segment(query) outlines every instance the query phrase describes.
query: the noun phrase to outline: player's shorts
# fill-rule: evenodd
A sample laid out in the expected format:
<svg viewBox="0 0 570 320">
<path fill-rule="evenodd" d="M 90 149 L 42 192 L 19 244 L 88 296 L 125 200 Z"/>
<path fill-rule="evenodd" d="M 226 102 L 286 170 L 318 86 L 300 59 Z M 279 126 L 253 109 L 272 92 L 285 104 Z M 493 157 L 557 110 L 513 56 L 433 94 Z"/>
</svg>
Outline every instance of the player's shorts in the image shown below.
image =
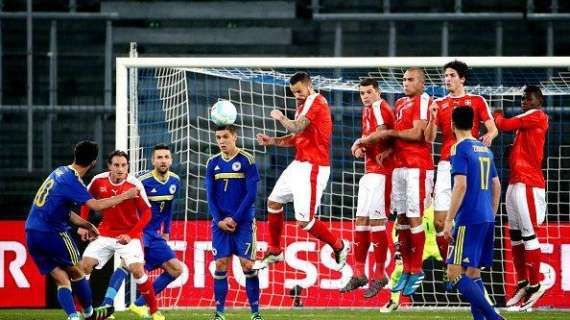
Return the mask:
<svg viewBox="0 0 570 320">
<path fill-rule="evenodd" d="M 128 244 L 123 245 L 118 242 L 116 238 L 102 236 L 100 236 L 90 243 L 85 250 L 82 257 L 90 257 L 98 260 L 97 269 L 102 269 L 107 262 L 113 257 L 115 252 L 116 252 L 125 263 L 128 266 L 134 263 L 144 263 L 144 255 L 140 240 L 137 238 L 132 238 Z"/>
<path fill-rule="evenodd" d="M 268 199 L 271 201 L 283 204 L 293 202 L 296 221 L 308 222 L 311 221 L 320 205 L 323 192 L 326 187 L 330 173 L 330 167 L 314 165 L 308 162 L 303 162 L 295 160 L 284 170 L 275 185 Z"/>
<path fill-rule="evenodd" d="M 368 217 L 371 219 L 387 219 L 387 213 L 390 209 L 390 194 L 391 176 L 377 173 L 367 173 L 361 177 L 359 182 L 358 199 L 356 215 L 358 217 Z"/>
<path fill-rule="evenodd" d="M 452 189 L 451 184 L 451 165 L 449 161 L 440 161 L 437 167 L 436 179 L 435 183 L 434 194 L 434 211 L 448 211 L 450 206 Z"/>
<path fill-rule="evenodd" d="M 486 222 L 484 223 L 455 226 L 453 232 L 453 237 L 448 247 L 447 264 L 461 265 L 466 268 L 471 267 L 476 268 L 491 267 L 493 259 L 494 235 L 494 222 Z"/>
<path fill-rule="evenodd" d="M 80 259 L 80 254 L 75 242 L 68 232 L 47 232 L 31 230 L 26 230 L 26 241 L 28 250 L 42 275 L 47 274 L 57 267 L 67 267 L 77 265 Z"/>
<path fill-rule="evenodd" d="M 172 249 L 168 244 L 166 240 L 157 237 L 144 243 L 144 250 L 145 270 L 150 271 L 160 267 L 164 263 L 176 257 L 175 253 Z"/>
<path fill-rule="evenodd" d="M 428 170 L 416 168 L 395 168 L 392 174 L 392 188 L 391 201 L 392 211 L 398 214 L 404 214 L 410 218 L 418 217 L 422 216 L 424 209 L 431 205 L 431 195 L 433 188 L 433 170 Z"/>
<path fill-rule="evenodd" d="M 509 184 L 506 193 L 506 209 L 510 228 L 516 230 L 520 230 L 523 237 L 534 235 L 534 228 L 544 222 L 547 205 L 545 197 L 545 189 L 533 187 L 520 183 L 513 184 Z"/>
<path fill-rule="evenodd" d="M 235 255 L 250 260 L 254 260 L 256 252 L 256 223 L 254 218 L 253 221 L 240 223 L 233 233 L 226 232 L 222 230 L 216 225 L 212 224 L 212 242 L 213 252 L 215 259 L 218 259 Z"/>
</svg>

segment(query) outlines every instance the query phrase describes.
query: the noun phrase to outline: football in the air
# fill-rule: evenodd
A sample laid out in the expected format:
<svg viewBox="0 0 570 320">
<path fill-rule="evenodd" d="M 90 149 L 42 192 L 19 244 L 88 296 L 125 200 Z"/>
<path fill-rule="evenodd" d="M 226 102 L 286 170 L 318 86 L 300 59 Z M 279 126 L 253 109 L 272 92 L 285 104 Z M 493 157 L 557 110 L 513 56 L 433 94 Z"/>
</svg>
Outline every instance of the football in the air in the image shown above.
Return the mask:
<svg viewBox="0 0 570 320">
<path fill-rule="evenodd" d="M 237 116 L 237 112 L 236 108 L 233 103 L 227 100 L 220 100 L 213 105 L 210 112 L 210 116 L 212 121 L 218 126 L 229 125 L 233 124 L 236 120 Z"/>
</svg>

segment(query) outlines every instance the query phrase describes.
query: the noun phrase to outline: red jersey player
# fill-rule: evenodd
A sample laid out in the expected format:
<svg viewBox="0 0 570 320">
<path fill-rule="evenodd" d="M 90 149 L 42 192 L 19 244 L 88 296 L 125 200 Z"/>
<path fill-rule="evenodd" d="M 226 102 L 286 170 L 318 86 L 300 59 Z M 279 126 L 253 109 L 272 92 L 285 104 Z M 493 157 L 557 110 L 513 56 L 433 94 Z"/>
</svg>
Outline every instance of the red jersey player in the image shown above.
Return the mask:
<svg viewBox="0 0 570 320">
<path fill-rule="evenodd" d="M 357 158 L 365 157 L 365 173 L 359 181 L 359 186 L 354 237 L 355 241 L 354 252 L 355 263 L 354 270 L 354 275 L 340 292 L 348 292 L 369 283 L 364 271 L 365 264 L 371 242 L 373 242 L 375 262 L 375 271 L 368 289 L 364 293 L 364 298 L 370 298 L 378 294 L 388 281 L 385 272 L 385 266 L 388 244 L 388 238 L 386 230 L 387 213 L 389 212 L 391 176 L 394 165 L 390 147 L 379 138 L 382 131 L 394 128 L 394 114 L 388 103 L 381 98 L 377 81 L 371 78 L 366 78 L 360 82 L 359 89 L 360 97 L 364 107 L 362 111 L 362 137 L 356 140 L 352 147 L 352 154 Z M 376 162 L 377 157 L 381 157 L 381 163 Z"/>
<path fill-rule="evenodd" d="M 125 152 L 116 150 L 109 155 L 107 161 L 109 171 L 96 175 L 88 186 L 88 190 L 96 199 L 103 198 L 122 193 L 132 188 L 137 188 L 139 192 L 139 197 L 125 201 L 120 204 L 110 208 L 102 210 L 102 220 L 99 226 L 100 236 L 94 240 L 90 242 L 83 254 L 81 262 L 81 268 L 86 274 L 90 274 L 94 267 L 101 269 L 113 257 L 115 252 L 119 255 L 134 278 L 142 295 L 149 306 L 149 310 L 153 320 L 163 320 L 164 316 L 158 311 L 152 283 L 144 270 L 144 255 L 140 238 L 144 227 L 151 218 L 151 207 L 142 184 L 138 179 L 128 174 L 128 156 Z M 87 218 L 90 210 L 84 206 L 81 210 L 81 216 Z M 80 229 L 80 234 L 85 241 L 86 238 L 84 230 Z"/>
<path fill-rule="evenodd" d="M 498 128 L 504 132 L 515 131 L 515 137 L 509 160 L 509 165 L 511 169 L 509 183 L 506 194 L 506 209 L 508 217 L 514 264 L 518 282 L 515 295 L 506 302 L 507 307 L 517 306 L 524 297 L 520 310 L 525 310 L 533 306 L 538 299 L 543 295 L 546 289 L 541 283 L 542 277 L 540 271 L 541 257 L 540 244 L 534 230 L 539 225 L 544 222 L 547 204 L 545 198 L 545 182 L 542 171 L 543 151 L 548 125 L 548 115 L 542 110 L 543 96 L 540 88 L 533 86 L 527 86 L 524 90 L 521 105 L 523 113 L 511 118 L 505 118 L 501 109 L 495 112 L 495 120 Z"/>
<path fill-rule="evenodd" d="M 268 199 L 269 248 L 263 260 L 255 262 L 254 269 L 264 268 L 271 263 L 285 260 L 280 240 L 284 224 L 284 217 L 283 204 L 293 202 L 296 220 L 301 228 L 320 240 L 328 244 L 333 248 L 339 269 L 345 265 L 349 247 L 349 243 L 333 234 L 326 225 L 315 217 L 324 190 L 327 184 L 330 173 L 330 144 L 332 133 L 332 120 L 329 106 L 325 98 L 313 90 L 312 83 L 309 75 L 304 72 L 298 72 L 289 79 L 290 88 L 296 100 L 297 106 L 294 120 L 288 119 L 281 111 L 273 110 L 270 116 L 281 123 L 291 134 L 280 137 L 273 137 L 263 134 L 257 134 L 257 140 L 260 145 L 273 145 L 285 147 L 294 147 L 296 151 L 295 159 L 282 173 L 275 185 Z"/>
<path fill-rule="evenodd" d="M 498 133 L 487 103 L 482 96 L 469 94 L 465 90 L 465 83 L 468 77 L 468 66 L 463 62 L 455 60 L 446 64 L 443 68 L 445 85 L 449 93 L 447 96 L 435 100 L 431 107 L 431 117 L 425 131 L 426 140 L 431 143 L 435 140 L 438 126 L 441 131 L 441 154 L 437 169 L 436 180 L 434 192 L 434 222 L 436 233 L 436 238 L 440 254 L 445 262 L 447 254 L 448 242 L 443 235 L 444 221 L 450 206 L 451 194 L 450 149 L 457 141 L 452 129 L 451 122 L 452 111 L 457 107 L 471 107 L 474 112 L 474 122 L 472 130 L 472 136 L 478 139 L 480 122 L 483 122 L 487 132 L 480 138 L 485 145 L 489 146 Z"/>
</svg>

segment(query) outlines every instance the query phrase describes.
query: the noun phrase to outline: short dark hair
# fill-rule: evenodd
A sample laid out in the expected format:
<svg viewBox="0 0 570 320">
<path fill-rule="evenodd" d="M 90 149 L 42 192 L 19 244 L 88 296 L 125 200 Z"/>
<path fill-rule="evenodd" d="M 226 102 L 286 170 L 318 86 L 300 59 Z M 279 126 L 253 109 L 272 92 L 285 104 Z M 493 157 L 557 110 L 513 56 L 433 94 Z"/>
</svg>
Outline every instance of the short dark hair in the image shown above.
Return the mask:
<svg viewBox="0 0 570 320">
<path fill-rule="evenodd" d="M 544 99 L 543 94 L 541 90 L 538 86 L 532 85 L 526 85 L 523 90 L 525 94 L 534 94 L 536 98 L 540 99 L 542 102 Z"/>
<path fill-rule="evenodd" d="M 83 167 L 87 166 L 97 159 L 99 148 L 97 143 L 93 141 L 89 140 L 84 140 L 77 143 L 74 148 L 74 163 Z"/>
<path fill-rule="evenodd" d="M 155 151 L 160 150 L 166 150 L 170 151 L 170 147 L 168 145 L 164 144 L 157 144 L 155 145 L 154 145 L 152 149 L 152 153 L 150 154 L 154 154 Z"/>
<path fill-rule="evenodd" d="M 227 130 L 231 133 L 235 135 L 237 133 L 237 129 L 236 126 L 232 125 L 220 125 L 222 126 L 217 126 L 215 129 L 215 131 L 220 131 Z"/>
<path fill-rule="evenodd" d="M 463 62 L 458 60 L 454 60 L 449 62 L 443 66 L 443 71 L 447 70 L 445 69 L 450 68 L 456 71 L 460 78 L 464 78 L 466 80 L 468 79 L 468 75 L 469 69 L 466 63 Z"/>
<path fill-rule="evenodd" d="M 379 86 L 377 80 L 373 78 L 365 78 L 360 81 L 359 86 L 373 86 L 377 91 L 379 88 Z"/>
<path fill-rule="evenodd" d="M 299 82 L 308 83 L 312 82 L 311 81 L 310 75 L 308 73 L 304 72 L 297 72 L 290 78 L 289 83 L 290 85 L 294 85 Z"/>
<path fill-rule="evenodd" d="M 469 106 L 458 106 L 453 110 L 452 115 L 452 120 L 456 129 L 460 130 L 471 130 L 473 126 L 474 113 L 473 109 Z"/>
<path fill-rule="evenodd" d="M 129 158 L 127 153 L 121 150 L 115 150 L 108 154 L 107 160 L 107 164 L 111 165 L 113 157 L 119 156 L 120 157 L 124 157 L 127 161 L 128 164 L 129 162 Z"/>
</svg>

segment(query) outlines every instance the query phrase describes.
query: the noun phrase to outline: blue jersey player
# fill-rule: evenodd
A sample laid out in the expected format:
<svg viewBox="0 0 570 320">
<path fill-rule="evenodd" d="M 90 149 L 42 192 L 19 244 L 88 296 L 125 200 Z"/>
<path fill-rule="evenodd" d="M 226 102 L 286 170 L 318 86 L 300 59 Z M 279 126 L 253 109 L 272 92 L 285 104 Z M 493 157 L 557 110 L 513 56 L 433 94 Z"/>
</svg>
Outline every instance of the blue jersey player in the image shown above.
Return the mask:
<svg viewBox="0 0 570 320">
<path fill-rule="evenodd" d="M 246 278 L 246 290 L 252 313 L 251 320 L 264 320 L 259 313 L 259 281 L 256 270 L 252 269 L 256 251 L 255 202 L 259 177 L 258 170 L 252 155 L 236 147 L 237 136 L 236 129 L 232 124 L 227 126 L 218 127 L 215 133 L 216 140 L 221 152 L 208 160 L 206 167 L 206 184 L 209 212 L 213 218 L 212 227 L 212 242 L 216 268 L 214 278 L 214 290 L 216 306 L 215 320 L 225 320 L 224 309 L 225 301 L 228 289 L 227 276 L 227 270 L 233 255 L 238 256 Z"/>
<path fill-rule="evenodd" d="M 471 305 L 471 311 L 474 319 L 502 319 L 485 297 L 484 287 L 480 274 L 481 267 L 491 267 L 493 256 L 494 230 L 495 214 L 498 208 L 500 197 L 500 182 L 496 172 L 492 152 L 481 142 L 473 138 L 471 134 L 474 114 L 472 107 L 458 107 L 452 111 L 452 126 L 458 142 L 451 148 L 451 171 L 453 186 L 450 206 L 444 225 L 444 236 L 451 241 L 448 251 L 447 264 L 447 273 L 450 281 Z"/>
<path fill-rule="evenodd" d="M 93 210 L 102 210 L 116 205 L 127 199 L 133 198 L 138 194 L 134 188 L 122 194 L 104 199 L 96 200 L 92 198 L 82 180 L 83 176 L 94 167 L 98 153 L 98 145 L 91 141 L 81 141 L 74 148 L 74 161 L 71 165 L 58 167 L 45 180 L 37 192 L 35 197 L 25 225 L 27 247 L 34 261 L 42 274 L 51 274 L 58 288 L 57 293 L 58 300 L 70 320 L 79 320 L 82 316 L 77 312 L 72 295 L 72 291 L 81 303 L 83 310 L 83 316 L 87 319 L 105 319 L 114 312 L 112 307 L 92 308 L 92 297 L 90 288 L 84 274 L 79 268 L 79 261 L 80 255 L 76 245 L 69 233 L 70 223 L 88 230 L 90 238 L 95 238 L 99 233 L 96 227 L 71 211 L 73 207 L 85 204 Z"/>
</svg>

